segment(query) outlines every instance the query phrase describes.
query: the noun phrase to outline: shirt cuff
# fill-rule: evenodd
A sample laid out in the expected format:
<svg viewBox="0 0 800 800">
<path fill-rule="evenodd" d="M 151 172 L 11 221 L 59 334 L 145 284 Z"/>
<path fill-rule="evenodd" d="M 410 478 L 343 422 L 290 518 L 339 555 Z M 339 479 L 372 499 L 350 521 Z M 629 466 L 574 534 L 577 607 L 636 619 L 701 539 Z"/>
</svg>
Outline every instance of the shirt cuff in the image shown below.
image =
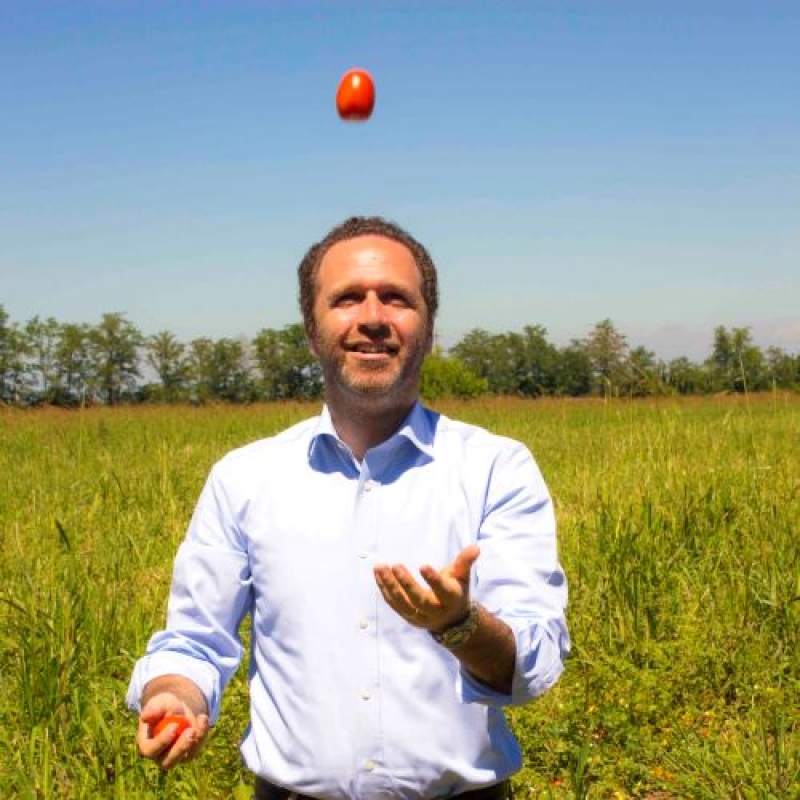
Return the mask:
<svg viewBox="0 0 800 800">
<path fill-rule="evenodd" d="M 523 705 L 543 693 L 557 682 L 563 671 L 564 663 L 570 649 L 569 637 L 563 620 L 540 620 L 533 622 L 505 618 L 505 622 L 509 625 L 515 638 L 516 660 L 511 694 L 500 693 L 471 676 L 464 668 L 460 670 L 460 694 L 463 703 L 480 703 L 488 706 L 499 707 Z"/>
<path fill-rule="evenodd" d="M 211 725 L 216 722 L 220 714 L 221 696 L 219 676 L 211 665 L 200 662 L 196 659 L 182 654 L 170 652 L 157 652 L 140 659 L 135 665 L 129 685 L 126 700 L 128 707 L 137 712 L 141 712 L 141 697 L 145 687 L 151 680 L 166 675 L 179 675 L 192 681 L 204 695 L 209 709 L 209 718 Z"/>
</svg>

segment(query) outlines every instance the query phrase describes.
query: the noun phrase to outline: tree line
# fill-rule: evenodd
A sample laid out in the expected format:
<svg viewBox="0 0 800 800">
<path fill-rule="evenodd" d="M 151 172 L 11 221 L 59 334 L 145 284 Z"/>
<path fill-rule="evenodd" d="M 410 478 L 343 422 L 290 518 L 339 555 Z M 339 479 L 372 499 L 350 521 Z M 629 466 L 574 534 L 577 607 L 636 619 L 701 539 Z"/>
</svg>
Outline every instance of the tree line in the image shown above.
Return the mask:
<svg viewBox="0 0 800 800">
<path fill-rule="evenodd" d="M 199 337 L 185 344 L 167 330 L 146 337 L 122 312 L 105 313 L 97 325 L 33 318 L 22 324 L 13 322 L 0 304 L 0 404 L 21 406 L 52 405 L 69 407 L 89 404 L 245 402 L 320 399 L 323 389 L 321 371 L 308 349 L 302 323 L 292 323 L 280 329 L 263 328 L 252 339 Z M 763 351 L 754 342 L 749 328 L 715 327 L 709 357 L 698 364 L 685 357 L 665 361 L 643 346 L 632 347 L 609 319 L 597 323 L 586 337 L 559 348 L 548 340 L 545 327 L 528 324 L 521 332 L 491 333 L 481 329 L 472 330 L 446 352 L 437 346 L 423 367 L 422 392 L 426 399 L 488 395 L 542 396 L 621 396 L 682 395 L 800 388 L 800 356 L 772 346 Z"/>
</svg>

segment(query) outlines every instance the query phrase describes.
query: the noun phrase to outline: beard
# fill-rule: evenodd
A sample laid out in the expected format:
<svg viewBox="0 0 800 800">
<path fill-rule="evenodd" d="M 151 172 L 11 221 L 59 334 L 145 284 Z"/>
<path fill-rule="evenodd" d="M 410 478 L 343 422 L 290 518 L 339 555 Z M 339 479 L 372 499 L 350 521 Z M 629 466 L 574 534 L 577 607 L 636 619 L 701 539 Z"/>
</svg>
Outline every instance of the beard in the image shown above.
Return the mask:
<svg viewBox="0 0 800 800">
<path fill-rule="evenodd" d="M 390 349 L 386 356 L 374 359 L 362 358 L 339 342 L 324 341 L 315 336 L 314 346 L 324 376 L 326 397 L 347 398 L 352 402 L 365 402 L 371 407 L 413 402 L 418 397 L 421 370 L 424 359 L 428 351 L 428 335 L 425 334 L 396 349 Z"/>
</svg>

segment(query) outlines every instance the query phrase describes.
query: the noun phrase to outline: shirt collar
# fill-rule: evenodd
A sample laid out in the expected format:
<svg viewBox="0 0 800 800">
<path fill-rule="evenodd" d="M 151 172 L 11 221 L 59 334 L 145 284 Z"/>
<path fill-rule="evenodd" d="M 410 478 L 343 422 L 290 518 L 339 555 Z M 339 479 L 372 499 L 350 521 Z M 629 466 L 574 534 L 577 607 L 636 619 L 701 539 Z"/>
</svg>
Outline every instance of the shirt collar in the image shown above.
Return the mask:
<svg viewBox="0 0 800 800">
<path fill-rule="evenodd" d="M 396 432 L 378 447 L 396 447 L 400 438 L 406 439 L 428 458 L 433 459 L 434 452 L 433 448 L 437 415 L 424 407 L 418 400 L 408 415 Z M 308 460 L 313 461 L 315 454 L 323 441 L 327 439 L 343 445 L 334 428 L 328 407 L 324 405 L 319 416 L 316 428 L 312 434 L 308 451 Z"/>
<path fill-rule="evenodd" d="M 432 459 L 434 454 L 433 450 L 435 431 L 436 414 L 424 407 L 418 400 L 409 414 L 394 436 L 403 436 L 415 445 L 418 450 Z"/>
</svg>

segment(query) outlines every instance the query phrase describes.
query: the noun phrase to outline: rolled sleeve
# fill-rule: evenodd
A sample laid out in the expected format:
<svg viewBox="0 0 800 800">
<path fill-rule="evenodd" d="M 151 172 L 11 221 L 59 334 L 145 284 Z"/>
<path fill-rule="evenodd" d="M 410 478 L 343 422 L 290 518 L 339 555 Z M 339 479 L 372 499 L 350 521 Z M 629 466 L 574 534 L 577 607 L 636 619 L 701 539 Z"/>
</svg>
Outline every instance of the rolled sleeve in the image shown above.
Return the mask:
<svg viewBox="0 0 800 800">
<path fill-rule="evenodd" d="M 218 719 L 222 693 L 241 662 L 243 650 L 239 635 L 239 627 L 250 605 L 252 584 L 246 547 L 239 534 L 237 518 L 218 474 L 213 470 L 196 507 L 187 535 L 176 556 L 168 606 L 166 627 L 151 638 L 144 656 L 135 665 L 127 696 L 129 707 L 140 711 L 140 699 L 145 686 L 152 679 L 168 674 L 177 674 L 192 680 L 206 697 L 212 723 Z"/>
<path fill-rule="evenodd" d="M 460 692 L 463 703 L 479 703 L 490 706 L 499 707 L 524 705 L 553 686 L 561 676 L 570 647 L 568 632 L 562 620 L 551 620 L 546 622 L 532 624 L 510 624 L 516 646 L 516 661 L 511 694 L 500 693 L 477 680 L 462 668 Z"/>
<path fill-rule="evenodd" d="M 128 707 L 137 712 L 141 711 L 141 698 L 145 687 L 151 680 L 166 675 L 179 675 L 188 679 L 198 686 L 208 702 L 210 719 L 212 723 L 218 719 L 221 705 L 221 690 L 219 672 L 209 663 L 200 661 L 196 658 L 173 651 L 156 651 L 136 662 L 129 686 L 126 699 Z M 161 634 L 152 639 L 148 650 L 159 645 L 158 638 Z"/>
<path fill-rule="evenodd" d="M 476 598 L 492 613 L 508 625 L 515 638 L 516 656 L 511 695 L 501 694 L 484 685 L 462 670 L 461 696 L 464 702 L 476 702 L 494 706 L 521 705 L 540 695 L 555 684 L 562 673 L 571 646 L 566 622 L 567 582 L 557 557 L 556 524 L 551 498 L 537 465 L 525 447 L 515 443 L 503 451 L 495 461 L 487 495 L 486 510 L 479 538 L 481 555 L 477 563 Z"/>
</svg>

